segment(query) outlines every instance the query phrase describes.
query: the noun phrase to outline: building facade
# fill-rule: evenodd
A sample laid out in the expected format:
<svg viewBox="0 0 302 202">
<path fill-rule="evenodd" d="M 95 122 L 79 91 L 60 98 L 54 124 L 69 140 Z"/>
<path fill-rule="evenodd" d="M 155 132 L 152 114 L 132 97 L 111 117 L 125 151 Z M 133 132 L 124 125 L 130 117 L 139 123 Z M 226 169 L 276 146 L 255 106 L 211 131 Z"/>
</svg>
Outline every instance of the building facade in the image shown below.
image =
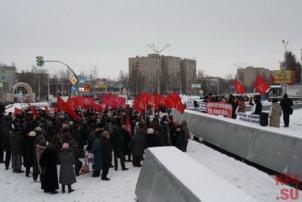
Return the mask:
<svg viewBox="0 0 302 202">
<path fill-rule="evenodd" d="M 14 64 L 10 65 L 12 66 L 1 64 L 0 65 L 0 101 L 1 101 L 5 100 L 5 96 L 7 93 L 11 93 L 14 83 L 15 85 L 16 79 L 16 68 Z"/>
<path fill-rule="evenodd" d="M 247 92 L 251 92 L 250 93 L 254 91 L 254 86 L 256 79 L 257 75 L 261 75 L 267 82 L 269 85 L 271 82 L 271 71 L 268 69 L 261 67 L 255 67 L 249 66 L 245 68 L 241 68 L 237 69 L 236 79 L 240 81 L 242 85 L 244 85 L 247 90 Z"/>
<path fill-rule="evenodd" d="M 190 94 L 192 90 L 191 85 L 196 78 L 196 60 L 184 59 L 178 57 L 170 56 L 166 56 L 155 54 L 150 54 L 144 57 L 139 57 L 129 58 L 129 88 L 131 94 L 136 95 L 142 92 L 158 93 L 162 94 L 166 94 L 172 91 L 174 91 L 185 94 Z"/>
</svg>

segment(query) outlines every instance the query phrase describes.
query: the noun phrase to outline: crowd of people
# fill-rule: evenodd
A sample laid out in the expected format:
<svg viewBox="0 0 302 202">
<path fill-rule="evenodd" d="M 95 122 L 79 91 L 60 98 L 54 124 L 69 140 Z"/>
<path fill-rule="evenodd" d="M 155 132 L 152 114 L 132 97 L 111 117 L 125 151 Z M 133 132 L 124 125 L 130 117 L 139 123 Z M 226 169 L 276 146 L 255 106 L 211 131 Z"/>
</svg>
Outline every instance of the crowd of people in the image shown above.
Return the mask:
<svg viewBox="0 0 302 202">
<path fill-rule="evenodd" d="M 106 108 L 103 112 L 96 112 L 91 109 L 84 112 L 81 120 L 75 121 L 65 113 L 61 112 L 50 114 L 44 111 L 40 111 L 39 117 L 34 117 L 30 110 L 25 111 L 19 115 L 10 114 L 0 116 L 0 163 L 4 163 L 6 170 L 12 169 L 13 173 L 25 173 L 26 178 L 32 176 L 34 182 L 41 181 L 41 189 L 45 192 L 54 194 L 58 192 L 60 182 L 62 193 L 65 193 L 67 187 L 69 193 L 73 191 L 72 186 L 77 180 L 77 176 L 88 171 L 86 158 L 93 156 L 92 160 L 92 177 L 101 177 L 102 180 L 109 181 L 108 174 L 110 168 L 118 170 L 120 164 L 122 172 L 128 170 L 124 161 L 132 161 L 133 167 L 140 167 L 142 162 L 145 149 L 149 147 L 172 145 L 185 152 L 187 148 L 188 141 L 190 134 L 185 121 L 178 123 L 173 120 L 173 116 L 167 114 L 161 117 L 150 109 L 145 113 L 137 113 L 133 108 L 121 109 L 110 109 Z"/>
<path fill-rule="evenodd" d="M 290 116 L 293 112 L 293 103 L 292 99 L 288 98 L 288 94 L 284 94 L 283 98 L 279 103 L 277 99 L 276 98 L 272 99 L 272 104 L 269 113 L 269 124 L 271 127 L 275 127 L 279 128 L 280 126 L 280 119 L 283 113 L 284 128 L 285 127 L 289 127 L 290 117 Z M 228 98 L 224 97 L 213 97 L 211 93 L 210 93 L 204 97 L 204 101 L 205 103 L 210 102 L 220 102 L 224 103 L 229 104 L 232 106 L 232 118 L 235 119 L 237 118 L 239 112 L 241 112 L 245 113 L 246 111 L 246 105 L 247 98 L 242 96 L 235 96 L 231 94 Z M 250 97 L 248 100 L 248 104 L 251 108 L 251 113 L 255 115 L 261 115 L 263 111 L 263 107 L 261 101 L 261 96 L 259 95 L 255 95 L 254 97 Z M 206 112 L 206 108 L 204 108 L 204 112 Z"/>
</svg>

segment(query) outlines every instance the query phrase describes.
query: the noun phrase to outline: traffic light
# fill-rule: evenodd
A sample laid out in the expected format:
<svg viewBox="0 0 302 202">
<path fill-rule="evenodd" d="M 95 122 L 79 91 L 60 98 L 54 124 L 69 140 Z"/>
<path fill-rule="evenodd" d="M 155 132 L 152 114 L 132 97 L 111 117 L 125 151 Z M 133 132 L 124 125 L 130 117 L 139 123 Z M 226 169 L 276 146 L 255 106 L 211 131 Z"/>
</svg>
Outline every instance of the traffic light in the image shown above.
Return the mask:
<svg viewBox="0 0 302 202">
<path fill-rule="evenodd" d="M 42 67 L 44 64 L 43 56 L 36 56 L 36 65 L 40 67 Z"/>
</svg>

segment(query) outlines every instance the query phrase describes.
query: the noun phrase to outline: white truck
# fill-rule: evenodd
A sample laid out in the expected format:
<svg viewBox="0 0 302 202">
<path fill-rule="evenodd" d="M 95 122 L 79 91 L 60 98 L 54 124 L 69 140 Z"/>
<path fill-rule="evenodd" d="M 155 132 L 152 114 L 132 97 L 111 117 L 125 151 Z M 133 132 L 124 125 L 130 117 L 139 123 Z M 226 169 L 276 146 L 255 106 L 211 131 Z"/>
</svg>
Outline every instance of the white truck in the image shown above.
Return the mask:
<svg viewBox="0 0 302 202">
<path fill-rule="evenodd" d="M 267 95 L 269 100 L 273 100 L 271 99 L 276 98 L 279 100 L 281 100 L 282 99 L 284 94 L 286 93 L 290 99 L 291 98 L 293 100 L 302 100 L 302 84 L 290 85 L 284 84 L 286 85 L 283 84 L 279 85 L 271 85 L 266 94 Z"/>
</svg>

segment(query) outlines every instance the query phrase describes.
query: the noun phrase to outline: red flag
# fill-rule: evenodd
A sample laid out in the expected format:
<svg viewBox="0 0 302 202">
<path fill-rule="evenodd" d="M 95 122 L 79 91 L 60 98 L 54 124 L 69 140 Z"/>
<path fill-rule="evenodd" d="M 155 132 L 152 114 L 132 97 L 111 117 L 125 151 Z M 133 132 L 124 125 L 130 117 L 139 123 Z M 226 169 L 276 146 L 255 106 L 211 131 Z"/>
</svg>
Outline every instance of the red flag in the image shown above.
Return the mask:
<svg viewBox="0 0 302 202">
<path fill-rule="evenodd" d="M 31 109 L 32 113 L 36 119 L 37 118 L 40 116 L 38 112 L 32 105 L 28 104 L 30 109 Z"/>
<path fill-rule="evenodd" d="M 70 115 L 73 119 L 78 120 L 82 119 L 81 118 L 75 111 L 76 110 L 74 110 L 62 100 L 62 98 L 58 96 L 57 101 L 57 108 L 65 112 Z"/>
<path fill-rule="evenodd" d="M 233 84 L 235 89 L 238 94 L 244 94 L 246 91 L 245 87 L 237 80 L 236 81 L 235 79 Z"/>
<path fill-rule="evenodd" d="M 14 115 L 20 115 L 24 112 L 22 110 L 16 107 L 15 107 L 14 111 Z"/>
<path fill-rule="evenodd" d="M 45 111 L 48 115 L 50 112 L 47 106 L 45 106 Z"/>
<path fill-rule="evenodd" d="M 255 90 L 261 94 L 259 95 L 264 95 L 269 87 L 265 80 L 261 75 L 257 75 L 256 81 L 255 84 Z"/>
</svg>

